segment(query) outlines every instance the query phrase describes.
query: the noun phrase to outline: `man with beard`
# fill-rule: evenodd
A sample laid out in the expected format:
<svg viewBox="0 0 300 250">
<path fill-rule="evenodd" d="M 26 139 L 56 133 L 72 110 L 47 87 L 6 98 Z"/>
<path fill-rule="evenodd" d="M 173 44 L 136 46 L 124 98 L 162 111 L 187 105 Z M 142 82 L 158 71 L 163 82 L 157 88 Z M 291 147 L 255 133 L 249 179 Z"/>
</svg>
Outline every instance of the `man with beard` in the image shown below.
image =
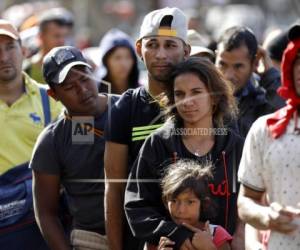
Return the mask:
<svg viewBox="0 0 300 250">
<path fill-rule="evenodd" d="M 0 150 L 1 200 L 0 212 L 1 216 L 1 223 L 0 228 L 1 232 L 0 241 L 0 245 L 6 245 L 11 249 L 43 249 L 45 243 L 36 225 L 31 207 L 33 202 L 30 198 L 31 192 L 30 172 L 28 165 L 34 145 L 39 134 L 49 122 L 57 118 L 61 110 L 61 105 L 54 100 L 48 99 L 46 89 L 38 84 L 31 78 L 26 73 L 22 72 L 22 65 L 24 54 L 19 34 L 14 26 L 6 20 L 0 19 L 0 127 L 1 131 Z M 28 176 L 25 187 L 24 175 Z M 29 186 L 29 190 L 25 189 Z"/>
<path fill-rule="evenodd" d="M 0 22 L 0 126 L 1 130 L 0 155 L 0 174 L 15 166 L 29 161 L 36 140 L 39 134 L 48 122 L 43 109 L 42 93 L 40 90 L 42 86 L 38 85 L 35 81 L 22 71 L 22 64 L 24 55 L 19 34 L 12 24 L 5 20 L 1 19 Z M 48 99 L 45 91 L 46 103 L 49 104 L 50 118 L 55 119 L 61 111 L 61 105 L 53 100 Z"/>
<path fill-rule="evenodd" d="M 148 82 L 147 86 L 125 92 L 112 109 L 111 120 L 107 123 L 106 134 L 105 158 L 104 160 L 106 176 L 107 177 L 105 199 L 106 219 L 107 225 L 106 230 L 110 249 L 115 250 L 128 249 L 133 250 L 138 248 L 138 240 L 132 238 L 132 234 L 124 219 L 124 211 L 123 206 L 125 187 L 129 171 L 146 137 L 157 128 L 161 126 L 163 121 L 160 113 L 161 109 L 159 101 L 159 97 L 165 90 L 169 75 L 171 66 L 184 60 L 189 56 L 190 46 L 186 43 L 187 39 L 187 23 L 186 18 L 182 11 L 177 8 L 165 8 L 153 11 L 146 15 L 140 30 L 140 36 L 136 43 L 136 50 L 142 61 L 144 62 L 148 72 Z"/>
</svg>

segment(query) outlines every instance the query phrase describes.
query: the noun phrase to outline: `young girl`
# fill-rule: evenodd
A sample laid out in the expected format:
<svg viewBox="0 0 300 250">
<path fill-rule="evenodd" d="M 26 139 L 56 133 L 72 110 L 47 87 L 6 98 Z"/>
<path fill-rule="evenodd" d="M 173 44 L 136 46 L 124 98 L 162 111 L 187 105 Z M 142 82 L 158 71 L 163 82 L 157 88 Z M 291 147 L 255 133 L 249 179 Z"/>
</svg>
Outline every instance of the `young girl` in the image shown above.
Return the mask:
<svg viewBox="0 0 300 250">
<path fill-rule="evenodd" d="M 192 239 L 190 240 L 193 247 L 198 250 L 207 249 L 230 249 L 229 242 L 233 239 L 226 230 L 220 226 L 209 224 L 208 219 L 213 216 L 215 212 L 213 203 L 210 197 L 208 185 L 208 180 L 212 178 L 211 165 L 199 165 L 199 163 L 192 161 L 180 160 L 170 166 L 162 180 L 162 199 L 169 212 L 171 219 L 178 225 L 184 225 L 194 232 Z M 159 250 L 168 249 L 166 248 L 172 249 L 173 242 L 166 237 L 161 237 L 158 248 Z"/>
</svg>

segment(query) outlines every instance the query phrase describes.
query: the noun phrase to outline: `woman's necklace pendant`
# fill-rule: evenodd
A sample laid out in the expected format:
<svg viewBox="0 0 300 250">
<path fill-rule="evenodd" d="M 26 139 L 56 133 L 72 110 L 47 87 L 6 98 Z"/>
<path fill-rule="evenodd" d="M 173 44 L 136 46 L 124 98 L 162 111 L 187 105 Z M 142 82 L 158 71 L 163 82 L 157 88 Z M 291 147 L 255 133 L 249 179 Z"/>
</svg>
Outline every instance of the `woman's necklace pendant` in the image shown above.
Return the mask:
<svg viewBox="0 0 300 250">
<path fill-rule="evenodd" d="M 200 157 L 201 155 L 197 152 L 199 151 L 195 151 L 194 154 L 195 156 Z"/>
</svg>

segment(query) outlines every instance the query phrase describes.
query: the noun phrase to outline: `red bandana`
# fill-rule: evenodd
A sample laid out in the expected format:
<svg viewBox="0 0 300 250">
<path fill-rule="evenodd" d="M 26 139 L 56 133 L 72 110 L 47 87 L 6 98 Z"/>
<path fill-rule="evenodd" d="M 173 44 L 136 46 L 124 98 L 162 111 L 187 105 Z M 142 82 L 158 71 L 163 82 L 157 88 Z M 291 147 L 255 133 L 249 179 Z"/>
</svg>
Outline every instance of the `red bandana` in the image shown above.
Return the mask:
<svg viewBox="0 0 300 250">
<path fill-rule="evenodd" d="M 267 120 L 267 124 L 268 128 L 271 133 L 272 137 L 275 139 L 281 136 L 285 131 L 288 124 L 294 113 L 300 105 L 300 97 L 296 93 L 293 81 L 293 68 L 294 62 L 297 56 L 297 54 L 300 49 L 300 38 L 293 41 L 290 41 L 283 55 L 282 64 L 281 62 L 282 80 L 281 78 L 282 86 L 278 90 L 278 94 L 286 100 L 287 105 L 274 113 Z"/>
</svg>

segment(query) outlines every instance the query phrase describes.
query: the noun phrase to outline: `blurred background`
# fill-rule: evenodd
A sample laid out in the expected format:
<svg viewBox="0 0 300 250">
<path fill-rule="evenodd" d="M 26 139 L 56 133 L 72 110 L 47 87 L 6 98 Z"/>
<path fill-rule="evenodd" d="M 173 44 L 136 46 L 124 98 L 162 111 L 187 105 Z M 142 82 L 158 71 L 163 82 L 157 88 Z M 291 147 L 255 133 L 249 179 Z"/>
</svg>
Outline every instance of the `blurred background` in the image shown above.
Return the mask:
<svg viewBox="0 0 300 250">
<path fill-rule="evenodd" d="M 193 30 L 191 34 L 191 45 L 200 47 L 203 53 L 203 47 L 210 49 L 212 60 L 217 40 L 222 31 L 234 25 L 245 25 L 252 29 L 256 36 L 259 43 L 268 47 L 272 40 L 278 43 L 276 39 L 287 30 L 290 25 L 299 21 L 300 11 L 300 0 L 247 0 L 243 1 L 231 0 L 149 0 L 145 1 L 139 0 L 71 0 L 56 1 L 16 0 L 0 0 L 0 7 L 1 17 L 14 23 L 21 33 L 22 43 L 27 50 L 28 61 L 23 68 L 29 73 L 27 65 L 37 65 L 41 68 L 41 61 L 46 52 L 54 46 L 59 46 L 63 44 L 76 46 L 83 51 L 84 55 L 93 66 L 98 78 L 105 80 L 102 64 L 106 63 L 100 58 L 105 58 L 105 54 L 109 49 L 106 44 L 109 39 L 106 35 L 111 36 L 111 28 L 117 29 L 127 34 L 134 52 L 134 42 L 138 35 L 142 20 L 146 13 L 152 10 L 168 6 L 181 8 L 189 19 L 189 29 Z M 67 39 L 58 39 L 66 35 L 55 34 L 54 30 L 51 38 L 44 35 L 44 39 L 39 38 L 39 30 L 43 14 L 57 8 L 62 9 L 59 19 L 64 16 L 63 24 L 71 24 Z M 138 66 L 141 71 L 140 77 L 142 84 L 145 78 L 144 65 L 138 60 Z M 35 79 L 41 82 L 43 80 L 30 74 Z M 101 43 L 103 36 L 105 43 Z M 44 53 L 39 55 L 39 51 Z M 108 72 L 107 67 L 104 71 Z"/>
<path fill-rule="evenodd" d="M 89 0 L 37 1 L 31 0 L 27 1 L 17 0 L 0 0 L 0 10 L 2 18 L 11 20 L 18 28 L 23 30 L 35 25 L 34 21 L 41 12 L 52 7 L 64 7 L 73 13 L 75 22 L 74 37 L 76 45 L 82 48 L 92 46 L 97 46 L 103 34 L 113 27 L 118 28 L 129 34 L 134 39 L 137 35 L 139 26 L 145 13 L 157 8 L 168 6 L 172 7 L 176 6 L 184 10 L 190 20 L 190 27 L 201 33 L 211 36 L 215 39 L 222 30 L 234 24 L 245 24 L 252 28 L 256 35 L 259 41 L 263 41 L 267 33 L 276 28 L 284 28 L 297 20 L 300 15 L 300 0 L 247 0 L 243 1 L 229 0 L 151 0 L 144 1 L 138 0 Z"/>
</svg>

